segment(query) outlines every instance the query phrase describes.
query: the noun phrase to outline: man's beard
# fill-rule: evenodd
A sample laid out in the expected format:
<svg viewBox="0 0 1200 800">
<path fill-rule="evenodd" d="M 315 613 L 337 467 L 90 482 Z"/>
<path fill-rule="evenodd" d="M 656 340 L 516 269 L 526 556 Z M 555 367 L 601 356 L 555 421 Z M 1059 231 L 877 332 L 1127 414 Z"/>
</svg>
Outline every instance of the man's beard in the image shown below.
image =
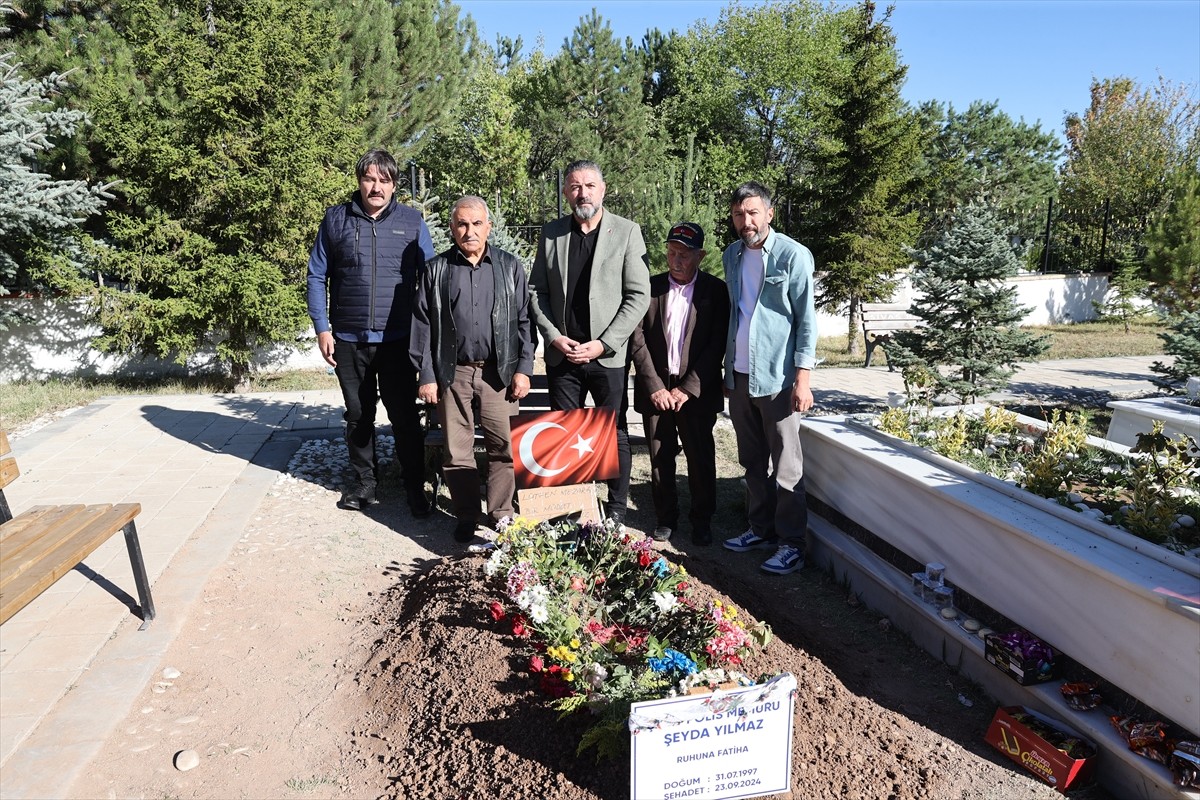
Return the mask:
<svg viewBox="0 0 1200 800">
<path fill-rule="evenodd" d="M 765 228 L 753 233 L 741 233 L 740 237 L 745 246 L 752 247 L 764 241 L 768 234 L 769 228 Z"/>
<path fill-rule="evenodd" d="M 601 209 L 601 204 L 580 204 L 573 209 L 574 216 L 581 221 L 586 221 L 591 219 L 597 215 Z"/>
</svg>

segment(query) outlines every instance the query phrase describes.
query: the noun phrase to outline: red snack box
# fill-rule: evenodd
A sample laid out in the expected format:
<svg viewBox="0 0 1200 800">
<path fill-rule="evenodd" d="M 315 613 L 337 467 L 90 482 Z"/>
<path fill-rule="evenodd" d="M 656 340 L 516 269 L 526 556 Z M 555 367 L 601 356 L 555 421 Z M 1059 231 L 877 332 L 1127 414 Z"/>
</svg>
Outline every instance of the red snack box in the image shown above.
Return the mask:
<svg viewBox="0 0 1200 800">
<path fill-rule="evenodd" d="M 1096 749 L 1094 744 L 1066 725 L 1022 706 L 998 708 L 986 734 L 986 741 L 1050 785 L 1063 793 L 1090 780 L 1094 765 Z M 1064 752 L 1017 719 L 1018 715 L 1028 718 L 1068 740 L 1077 740 L 1076 749 L 1087 753 L 1087 757 L 1073 757 Z"/>
</svg>

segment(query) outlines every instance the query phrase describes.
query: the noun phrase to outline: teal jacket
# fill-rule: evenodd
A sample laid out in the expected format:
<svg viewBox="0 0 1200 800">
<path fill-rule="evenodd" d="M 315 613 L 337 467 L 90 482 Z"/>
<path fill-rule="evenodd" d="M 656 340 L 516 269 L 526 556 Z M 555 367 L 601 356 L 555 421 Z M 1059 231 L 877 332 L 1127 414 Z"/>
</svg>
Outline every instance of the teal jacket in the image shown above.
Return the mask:
<svg viewBox="0 0 1200 800">
<path fill-rule="evenodd" d="M 816 362 L 817 325 L 814 298 L 814 260 L 809 249 L 772 228 L 763 246 L 765 272 L 761 291 L 750 323 L 749 342 L 749 393 L 753 398 L 775 394 L 793 386 L 797 369 L 812 369 Z M 726 349 L 725 384 L 733 388 L 735 345 L 739 320 L 738 308 L 744 243 L 738 240 L 724 250 L 722 261 L 730 298 L 730 315 Z"/>
</svg>

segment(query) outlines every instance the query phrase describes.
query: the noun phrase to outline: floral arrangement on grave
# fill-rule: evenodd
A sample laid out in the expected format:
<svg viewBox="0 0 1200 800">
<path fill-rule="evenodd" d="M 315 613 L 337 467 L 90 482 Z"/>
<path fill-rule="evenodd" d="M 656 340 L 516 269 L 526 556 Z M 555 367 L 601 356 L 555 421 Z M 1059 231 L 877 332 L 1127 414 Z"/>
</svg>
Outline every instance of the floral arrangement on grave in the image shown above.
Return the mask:
<svg viewBox="0 0 1200 800">
<path fill-rule="evenodd" d="M 586 710 L 596 717 L 579 744 L 579 753 L 594 745 L 600 758 L 620 755 L 628 746 L 627 720 L 632 703 L 693 692 L 697 689 L 754 685 L 756 681 L 737 671 L 750 651 L 765 647 L 773 635 L 765 623 L 743 624 L 735 607 L 720 600 L 701 601 L 687 572 L 652 549 L 652 540 L 609 520 L 599 524 L 565 520 L 540 522 L 519 518 L 500 522 L 495 547 L 484 567 L 486 575 L 497 583 L 504 600 L 490 603 L 490 616 L 524 641 L 530 652 L 529 672 L 563 715 Z"/>
<path fill-rule="evenodd" d="M 1054 411 L 1046 429 L 1022 423 L 1016 414 L 992 406 L 962 409 L 952 414 L 933 414 L 928 407 L 909 404 L 885 410 L 873 423 L 882 431 L 1076 510 L 1100 522 L 1111 524 L 1176 552 L 1186 553 L 1200 547 L 1200 451 L 1191 437 L 1167 438 L 1159 421 L 1150 434 L 1140 434 L 1128 456 L 1088 445 L 1088 414 Z"/>
</svg>

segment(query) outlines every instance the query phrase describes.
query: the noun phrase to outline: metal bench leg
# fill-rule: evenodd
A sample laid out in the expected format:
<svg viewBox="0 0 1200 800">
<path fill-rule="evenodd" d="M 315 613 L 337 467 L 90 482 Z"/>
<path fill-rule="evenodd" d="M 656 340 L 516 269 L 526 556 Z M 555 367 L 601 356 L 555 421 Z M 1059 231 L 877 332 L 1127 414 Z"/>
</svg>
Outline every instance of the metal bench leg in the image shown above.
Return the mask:
<svg viewBox="0 0 1200 800">
<path fill-rule="evenodd" d="M 156 615 L 136 528 L 135 523 L 132 519 L 123 529 L 131 565 L 139 598 L 143 623 L 140 629 L 145 630 Z"/>
</svg>

